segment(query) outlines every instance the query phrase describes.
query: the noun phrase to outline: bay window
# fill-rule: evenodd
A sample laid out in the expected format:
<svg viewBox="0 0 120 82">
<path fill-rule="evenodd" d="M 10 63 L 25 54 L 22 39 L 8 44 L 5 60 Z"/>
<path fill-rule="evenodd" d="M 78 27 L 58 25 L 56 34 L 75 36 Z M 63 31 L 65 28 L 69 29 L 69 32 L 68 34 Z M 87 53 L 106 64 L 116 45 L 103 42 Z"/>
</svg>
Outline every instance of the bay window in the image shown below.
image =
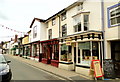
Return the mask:
<svg viewBox="0 0 120 82">
<path fill-rule="evenodd" d="M 81 14 L 74 17 L 73 18 L 73 24 L 74 32 L 87 31 L 89 28 L 89 15 L 85 13 L 86 14 Z"/>
</svg>

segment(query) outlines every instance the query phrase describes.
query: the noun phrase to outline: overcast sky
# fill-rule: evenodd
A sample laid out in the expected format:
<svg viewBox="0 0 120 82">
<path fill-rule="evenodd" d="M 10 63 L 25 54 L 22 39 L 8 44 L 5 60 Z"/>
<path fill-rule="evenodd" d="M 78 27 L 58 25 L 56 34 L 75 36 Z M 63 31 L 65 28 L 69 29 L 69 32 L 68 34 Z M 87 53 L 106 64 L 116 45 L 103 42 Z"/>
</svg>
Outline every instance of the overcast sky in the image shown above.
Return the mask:
<svg viewBox="0 0 120 82">
<path fill-rule="evenodd" d="M 6 27 L 17 30 L 18 31 L 26 32 L 29 31 L 29 27 L 34 17 L 40 18 L 42 19 L 46 19 L 51 16 L 53 15 L 64 8 L 68 6 L 74 2 L 78 0 L 0 0 L 0 28 L 1 28 L 0 31 L 0 41 L 5 40 L 6 40 L 6 37 L 7 36 L 14 36 L 12 35 L 17 34 L 19 33 L 9 30 L 11 29 L 6 29 Z M 1 27 L 2 24 L 5 27 Z M 11 40 L 9 39 L 7 39 L 7 40 Z M 19 34 L 20 36 L 20 33 Z"/>
<path fill-rule="evenodd" d="M 6 36 L 13 36 L 15 34 L 21 35 L 19 32 L 19 34 L 16 32 L 9 30 L 5 28 L 6 27 L 17 30 L 18 31 L 25 32 L 29 31 L 29 27 L 34 17 L 43 19 L 47 19 L 49 17 L 53 15 L 64 8 L 68 6 L 78 0 L 0 0 L 0 35 L 0 41 L 9 40 L 11 39 L 7 39 Z M 117 0 L 105 0 L 108 1 L 119 1 Z M 102 1 L 100 0 L 89 0 L 92 1 Z M 1 26 L 2 25 L 4 25 L 4 27 L 2 27 Z"/>
</svg>

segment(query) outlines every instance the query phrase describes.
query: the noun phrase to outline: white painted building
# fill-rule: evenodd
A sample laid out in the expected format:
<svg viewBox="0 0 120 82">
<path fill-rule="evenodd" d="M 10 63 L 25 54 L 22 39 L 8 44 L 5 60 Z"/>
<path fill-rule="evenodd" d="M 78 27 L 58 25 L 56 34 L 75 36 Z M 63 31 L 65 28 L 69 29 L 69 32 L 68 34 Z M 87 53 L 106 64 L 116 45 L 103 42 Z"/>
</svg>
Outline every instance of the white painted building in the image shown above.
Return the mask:
<svg viewBox="0 0 120 82">
<path fill-rule="evenodd" d="M 30 32 L 29 37 L 30 42 L 28 43 L 32 44 L 31 47 L 32 45 L 31 52 L 31 59 L 34 59 L 38 61 L 39 60 L 39 56 L 41 52 L 42 48 L 41 50 L 41 46 L 40 41 L 46 40 L 46 31 L 47 25 L 43 22 L 45 22 L 45 20 L 36 18 L 34 18 L 30 26 L 31 30 L 31 34 Z"/>
</svg>

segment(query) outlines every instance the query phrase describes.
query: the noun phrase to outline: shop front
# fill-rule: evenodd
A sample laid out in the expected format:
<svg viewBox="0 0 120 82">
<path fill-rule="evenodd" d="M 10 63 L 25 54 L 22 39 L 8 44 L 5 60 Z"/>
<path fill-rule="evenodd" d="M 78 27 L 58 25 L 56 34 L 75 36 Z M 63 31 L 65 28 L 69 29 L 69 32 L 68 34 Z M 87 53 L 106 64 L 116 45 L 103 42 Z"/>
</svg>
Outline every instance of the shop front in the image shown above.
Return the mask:
<svg viewBox="0 0 120 82">
<path fill-rule="evenodd" d="M 114 63 L 115 68 L 114 66 L 116 78 L 120 78 L 120 41 L 111 41 L 111 59 L 113 59 Z"/>
<path fill-rule="evenodd" d="M 59 59 L 59 40 L 55 39 L 51 39 L 53 40 L 41 41 L 42 49 L 42 63 L 49 64 L 51 64 L 53 66 L 58 67 Z"/>
<path fill-rule="evenodd" d="M 31 59 L 38 61 L 41 61 L 40 56 L 40 41 L 35 41 L 37 42 L 33 42 L 31 46 L 31 53 L 32 51 Z"/>
<path fill-rule="evenodd" d="M 59 68 L 60 68 L 68 70 L 73 70 L 78 73 L 84 73 L 82 74 L 87 75 L 89 74 L 89 70 L 91 63 L 92 60 L 98 60 L 98 59 L 102 62 L 103 55 L 102 54 L 102 34 L 101 32 L 93 31 L 89 31 L 91 32 L 86 32 L 73 35 L 68 36 L 64 38 L 61 38 L 60 41 L 61 41 L 60 44 L 60 57 L 59 61 L 60 59 Z"/>
<path fill-rule="evenodd" d="M 23 56 L 23 58 L 29 59 L 30 55 L 30 52 L 31 48 L 30 50 L 31 45 L 29 44 L 27 44 L 23 46 L 23 52 L 22 50 Z"/>
</svg>

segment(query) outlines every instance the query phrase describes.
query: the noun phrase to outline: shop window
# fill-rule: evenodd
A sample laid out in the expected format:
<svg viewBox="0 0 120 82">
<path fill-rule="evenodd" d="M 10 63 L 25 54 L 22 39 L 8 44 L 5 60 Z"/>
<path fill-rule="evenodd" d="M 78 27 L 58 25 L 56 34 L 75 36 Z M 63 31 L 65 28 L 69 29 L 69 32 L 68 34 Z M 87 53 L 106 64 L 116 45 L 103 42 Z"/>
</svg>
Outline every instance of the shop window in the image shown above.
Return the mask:
<svg viewBox="0 0 120 82">
<path fill-rule="evenodd" d="M 47 45 L 43 43 L 42 46 L 42 54 L 43 52 L 42 58 L 46 58 L 47 60 Z"/>
<path fill-rule="evenodd" d="M 67 24 L 66 24 L 62 26 L 62 37 L 67 36 Z"/>
<path fill-rule="evenodd" d="M 90 46 L 90 42 L 80 42 L 78 46 L 79 46 L 78 55 L 78 63 L 85 65 L 90 65 L 91 63 L 91 59 L 99 59 L 99 55 L 98 42 L 92 42 L 92 45 L 91 44 Z M 91 52 L 91 46 L 92 46 L 92 55 Z"/>
<path fill-rule="evenodd" d="M 108 27 L 116 26 L 120 25 L 120 3 L 117 4 L 112 6 L 108 8 Z"/>
<path fill-rule="evenodd" d="M 64 44 L 62 45 L 61 46 L 61 60 L 64 61 L 72 61 L 72 47 L 70 46 L 68 46 Z"/>
<path fill-rule="evenodd" d="M 52 59 L 55 60 L 59 60 L 59 46 L 60 45 L 57 44 L 53 45 L 53 46 Z"/>
</svg>

